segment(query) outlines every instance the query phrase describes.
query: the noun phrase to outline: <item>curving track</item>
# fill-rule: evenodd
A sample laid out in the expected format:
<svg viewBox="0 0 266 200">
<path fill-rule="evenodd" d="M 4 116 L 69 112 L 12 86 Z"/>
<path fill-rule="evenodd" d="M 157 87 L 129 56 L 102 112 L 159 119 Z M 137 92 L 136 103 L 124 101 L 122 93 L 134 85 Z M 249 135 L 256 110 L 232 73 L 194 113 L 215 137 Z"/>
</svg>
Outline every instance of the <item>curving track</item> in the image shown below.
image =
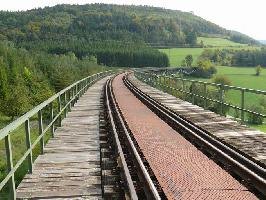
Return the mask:
<svg viewBox="0 0 266 200">
<path fill-rule="evenodd" d="M 116 149 L 121 161 L 121 166 L 127 187 L 126 195 L 130 196 L 133 199 L 257 199 L 258 197 L 253 194 L 254 191 L 262 197 L 265 193 L 265 170 L 255 165 L 248 167 L 243 162 L 239 168 L 235 167 L 233 172 L 237 175 L 238 180 L 207 156 L 212 154 L 219 155 L 220 161 L 225 165 L 234 165 L 234 161 L 238 166 L 240 161 L 235 158 L 232 160 L 232 154 L 228 155 L 228 150 L 224 149 L 218 148 L 218 143 L 209 140 L 195 129 L 191 129 L 188 124 L 182 124 L 170 110 L 165 109 L 140 91 L 125 78 L 125 74 L 120 74 L 106 84 L 106 106 L 108 110 L 108 118 L 112 125 L 113 138 L 116 142 Z M 243 179 L 250 179 L 252 191 L 238 182 Z M 203 148 L 205 153 L 199 150 L 200 145 Z M 206 151 L 211 145 L 213 149 Z M 244 170 L 240 168 L 243 167 L 251 171 Z M 198 138 L 203 136 L 203 140 Z M 195 136 L 186 136 L 190 134 Z"/>
</svg>

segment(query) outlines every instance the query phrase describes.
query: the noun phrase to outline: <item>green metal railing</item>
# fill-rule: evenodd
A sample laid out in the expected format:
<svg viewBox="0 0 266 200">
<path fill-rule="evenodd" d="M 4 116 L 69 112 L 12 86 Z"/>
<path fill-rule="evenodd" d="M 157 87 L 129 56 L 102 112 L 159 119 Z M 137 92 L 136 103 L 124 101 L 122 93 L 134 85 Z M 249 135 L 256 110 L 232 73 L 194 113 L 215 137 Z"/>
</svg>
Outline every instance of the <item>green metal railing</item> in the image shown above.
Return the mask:
<svg viewBox="0 0 266 200">
<path fill-rule="evenodd" d="M 33 150 L 39 142 L 40 146 L 40 151 L 42 155 L 44 151 L 44 138 L 49 129 L 51 132 L 51 136 L 54 137 L 55 123 L 58 123 L 58 126 L 61 126 L 62 116 L 66 117 L 68 111 L 71 111 L 71 109 L 77 101 L 87 90 L 93 83 L 101 78 L 111 74 L 113 72 L 111 71 L 104 72 L 98 73 L 83 79 L 71 85 L 50 98 L 30 111 L 7 126 L 0 131 L 0 141 L 4 139 L 6 155 L 6 160 L 8 173 L 5 177 L 0 184 L 0 192 L 8 183 L 9 191 L 9 199 L 16 199 L 15 177 L 15 173 L 22 163 L 27 160 L 28 164 L 28 173 L 32 173 L 33 159 Z M 11 138 L 11 133 L 22 125 L 25 127 L 26 141 L 26 146 L 27 150 L 24 154 L 14 166 L 13 162 Z M 39 134 L 36 140 L 32 144 L 31 139 L 31 134 L 30 119 L 37 114 Z M 50 118 L 49 123 L 44 129 L 43 122 L 43 110 L 48 107 L 49 108 L 49 112 Z M 57 103 L 57 110 L 55 116 L 54 104 Z"/>
<path fill-rule="evenodd" d="M 204 100 L 204 107 L 206 110 L 209 101 L 217 103 L 219 107 L 220 114 L 223 114 L 223 110 L 225 106 L 235 109 L 240 111 L 240 116 L 242 124 L 245 122 L 245 113 L 250 113 L 259 117 L 266 118 L 266 114 L 255 112 L 246 108 L 245 103 L 245 97 L 246 93 L 256 94 L 261 95 L 266 95 L 266 91 L 257 90 L 239 87 L 219 84 L 201 81 L 168 76 L 155 74 L 151 72 L 147 72 L 135 71 L 136 77 L 146 83 L 154 87 L 161 89 L 166 92 L 173 94 L 176 92 L 180 92 L 187 95 L 191 95 L 191 103 L 195 105 L 195 99 L 196 97 Z M 240 91 L 240 105 L 234 105 L 230 103 L 225 102 L 225 97 L 224 93 L 229 90 Z M 215 99 L 208 97 L 207 90 L 207 86 L 211 86 L 215 88 L 218 92 L 219 98 Z M 203 86 L 204 90 L 203 94 L 198 94 L 195 90 L 196 85 Z M 190 85 L 189 91 L 186 86 L 187 84 Z"/>
</svg>

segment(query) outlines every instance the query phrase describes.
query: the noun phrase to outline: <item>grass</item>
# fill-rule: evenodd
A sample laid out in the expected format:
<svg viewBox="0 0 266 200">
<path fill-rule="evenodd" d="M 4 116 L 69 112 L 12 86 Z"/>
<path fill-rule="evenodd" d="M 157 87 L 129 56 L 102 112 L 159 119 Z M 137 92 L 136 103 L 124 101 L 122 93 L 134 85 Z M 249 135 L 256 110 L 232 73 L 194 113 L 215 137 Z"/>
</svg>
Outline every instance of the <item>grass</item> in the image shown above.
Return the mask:
<svg viewBox="0 0 266 200">
<path fill-rule="evenodd" d="M 193 64 L 195 65 L 196 63 L 198 58 L 204 50 L 205 49 L 215 49 L 219 48 L 220 49 L 227 49 L 242 50 L 240 49 L 253 50 L 259 49 L 262 47 L 256 46 L 249 46 L 245 44 L 236 43 L 226 39 L 220 38 L 214 38 L 198 37 L 198 40 L 200 43 L 201 39 L 204 43 L 204 44 L 210 46 L 206 48 L 178 48 L 164 49 L 160 49 L 158 50 L 167 54 L 169 58 L 171 67 L 179 67 L 181 64 L 182 60 L 190 53 L 193 57 Z"/>
<path fill-rule="evenodd" d="M 263 69 L 260 76 L 255 76 L 255 67 L 235 67 L 221 66 L 217 66 L 217 74 L 215 75 L 224 75 L 229 78 L 233 86 L 235 86 L 253 89 L 260 90 L 265 90 L 266 92 L 266 69 Z M 229 90 L 226 94 L 226 100 L 231 103 L 231 104 L 240 106 L 241 100 L 241 95 L 239 91 L 233 90 Z M 245 93 L 245 107 L 247 108 L 253 105 L 259 104 L 260 99 L 264 96 L 262 95 L 253 94 L 249 93 Z M 264 125 L 251 125 L 251 127 L 255 128 L 264 132 L 266 132 L 266 124 L 262 124 Z M 204 81 L 208 82 L 212 82 L 212 79 L 202 79 L 192 78 L 191 76 L 191 79 Z M 235 112 L 232 108 L 229 113 L 230 115 L 234 115 Z"/>
<path fill-rule="evenodd" d="M 200 44 L 201 41 L 203 41 L 204 46 L 223 47 L 239 47 L 248 46 L 247 44 L 243 44 L 234 42 L 227 39 L 221 38 L 202 37 L 198 37 L 197 40 L 198 43 Z"/>
<path fill-rule="evenodd" d="M 261 131 L 266 133 L 266 124 L 262 124 L 264 125 L 250 125 L 250 127 Z"/>
<path fill-rule="evenodd" d="M 193 56 L 193 63 L 195 66 L 198 58 L 205 49 L 217 49 L 217 47 L 213 47 L 209 48 L 178 48 L 164 49 L 160 49 L 158 50 L 167 54 L 170 61 L 170 67 L 180 67 L 182 60 L 184 60 L 185 57 L 190 54 Z M 260 49 L 262 47 L 254 46 L 244 46 L 242 47 L 221 47 L 218 49 L 225 49 L 227 48 L 237 50 L 245 49 L 252 50 Z"/>
<path fill-rule="evenodd" d="M 189 54 L 191 54 L 193 57 L 193 64 L 196 64 L 196 62 L 198 58 L 204 50 L 204 48 L 174 48 L 170 49 L 159 49 L 159 51 L 166 53 L 168 55 L 170 62 L 170 66 L 173 67 L 179 67 L 181 64 L 182 60 Z"/>
<path fill-rule="evenodd" d="M 255 76 L 255 67 L 233 67 L 221 66 L 217 66 L 217 74 L 215 75 L 224 75 L 229 78 L 233 86 L 235 86 L 253 89 L 260 90 L 266 90 L 266 69 L 263 69 L 260 76 Z M 258 103 L 260 98 L 262 97 L 261 95 L 257 95 L 249 93 L 246 93 L 245 100 L 246 105 L 249 106 Z M 233 104 L 240 105 L 240 92 L 232 90 L 228 92 L 227 97 L 229 101 L 233 103 Z M 191 78 L 193 79 L 200 80 L 208 82 L 210 82 L 213 80 L 209 79 L 201 79 Z"/>
<path fill-rule="evenodd" d="M 25 129 L 24 125 L 21 125 L 15 130 L 10 133 L 11 139 L 12 151 L 13 157 L 13 161 L 14 167 L 18 161 L 19 161 L 26 151 L 26 138 Z M 4 141 L 4 139 L 0 141 L 0 182 L 4 179 L 7 174 L 6 155 Z M 28 171 L 28 167 L 27 158 L 18 169 L 15 174 L 15 178 L 16 186 L 20 183 L 24 176 Z M 31 120 L 31 143 L 35 143 L 34 142 L 37 138 L 39 134 L 38 129 L 38 121 L 36 120 L 36 116 L 34 116 Z M 2 116 L 4 115 L 0 115 L 0 129 L 7 125 L 10 121 L 11 120 L 7 117 Z M 8 189 L 7 184 L 0 192 L 0 197 L 3 197 L 3 199 L 7 199 L 8 193 Z M 37 145 L 33 150 L 33 161 L 37 158 L 40 153 L 40 145 Z M 44 138 L 46 144 L 49 139 L 51 135 L 51 131 L 49 129 Z M 44 129 L 47 124 L 44 120 Z"/>
</svg>

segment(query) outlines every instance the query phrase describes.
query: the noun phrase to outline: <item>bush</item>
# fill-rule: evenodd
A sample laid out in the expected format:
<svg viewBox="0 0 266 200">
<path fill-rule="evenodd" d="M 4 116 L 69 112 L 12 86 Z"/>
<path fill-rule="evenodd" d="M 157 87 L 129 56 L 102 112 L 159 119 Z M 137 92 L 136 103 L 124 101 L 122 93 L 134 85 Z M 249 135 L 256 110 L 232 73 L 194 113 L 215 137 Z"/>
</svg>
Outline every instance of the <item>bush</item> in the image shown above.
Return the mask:
<svg viewBox="0 0 266 200">
<path fill-rule="evenodd" d="M 217 75 L 213 78 L 212 82 L 218 84 L 227 85 L 231 85 L 232 84 L 231 80 L 227 77 L 223 75 Z"/>
<path fill-rule="evenodd" d="M 257 65 L 259 66 L 256 66 L 255 70 L 256 72 L 256 76 L 259 76 L 262 70 L 262 69 L 261 65 Z"/>
<path fill-rule="evenodd" d="M 261 125 L 263 122 L 263 117 L 261 117 L 251 113 L 248 113 L 248 115 L 247 113 L 248 121 L 250 124 Z M 250 110 L 257 113 L 261 113 L 264 108 L 263 106 L 259 105 L 260 106 L 256 105 L 254 105 L 250 107 L 249 110 Z"/>
<path fill-rule="evenodd" d="M 213 74 L 215 74 L 217 71 L 215 67 L 213 65 L 210 60 L 202 60 L 198 61 L 197 65 L 198 65 L 195 69 L 194 73 L 191 74 L 191 76 L 203 78 L 211 78 Z"/>
</svg>

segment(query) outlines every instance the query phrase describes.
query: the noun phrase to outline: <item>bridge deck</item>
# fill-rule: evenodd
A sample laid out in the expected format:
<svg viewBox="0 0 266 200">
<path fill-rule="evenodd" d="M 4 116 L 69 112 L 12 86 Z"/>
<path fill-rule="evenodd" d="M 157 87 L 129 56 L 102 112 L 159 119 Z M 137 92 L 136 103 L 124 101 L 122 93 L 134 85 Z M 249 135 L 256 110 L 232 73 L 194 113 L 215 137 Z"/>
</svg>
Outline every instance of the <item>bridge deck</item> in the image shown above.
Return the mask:
<svg viewBox="0 0 266 200">
<path fill-rule="evenodd" d="M 128 88 L 122 83 L 122 75 L 118 75 L 113 82 L 113 90 L 118 104 L 122 114 L 127 123 L 127 125 L 131 132 L 146 160 L 168 199 L 196 200 L 213 199 L 245 199 L 249 200 L 253 199 L 257 199 L 249 190 L 242 185 L 223 169 L 201 152 L 181 135 L 162 120 L 132 94 Z"/>
<path fill-rule="evenodd" d="M 55 131 L 55 137 L 50 139 L 48 143 L 45 147 L 45 151 L 44 155 L 40 155 L 36 160 L 33 167 L 33 173 L 25 176 L 25 177 L 17 189 L 17 198 L 44 198 L 49 199 L 53 198 L 82 199 L 101 199 L 102 194 L 101 185 L 100 153 L 99 134 L 99 124 L 100 98 L 103 86 L 107 78 L 105 78 L 92 85 L 88 90 L 78 101 L 69 113 L 67 117 L 62 122 L 62 126 Z"/>
<path fill-rule="evenodd" d="M 215 136 L 223 141 L 248 155 L 258 162 L 266 165 L 266 158 L 265 154 L 266 150 L 266 134 L 262 132 L 248 127 L 244 125 L 241 125 L 237 122 L 233 120 L 219 115 L 213 112 L 209 111 L 185 101 L 163 92 L 144 83 L 138 80 L 134 76 L 130 76 L 130 80 L 139 88 L 144 92 L 164 105 L 187 119 L 197 125 L 206 130 Z"/>
</svg>

